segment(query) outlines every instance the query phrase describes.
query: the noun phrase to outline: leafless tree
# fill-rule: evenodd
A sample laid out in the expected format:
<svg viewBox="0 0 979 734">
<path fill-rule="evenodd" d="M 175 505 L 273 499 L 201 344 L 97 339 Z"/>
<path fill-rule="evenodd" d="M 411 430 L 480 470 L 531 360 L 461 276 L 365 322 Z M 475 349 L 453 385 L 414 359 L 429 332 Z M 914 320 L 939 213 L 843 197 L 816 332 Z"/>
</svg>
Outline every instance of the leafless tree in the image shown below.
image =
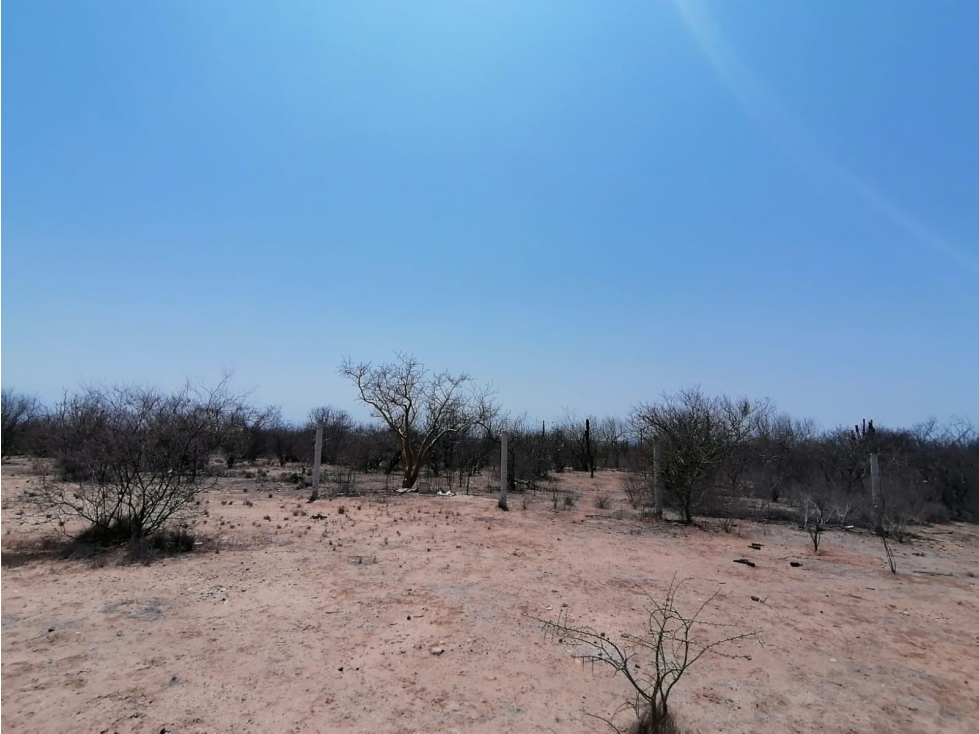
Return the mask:
<svg viewBox="0 0 979 734">
<path fill-rule="evenodd" d="M 622 420 L 614 416 L 608 416 L 596 422 L 595 431 L 598 450 L 604 460 L 604 467 L 609 468 L 619 468 L 620 458 L 627 449 L 628 445 L 627 439 L 628 425 Z"/>
<path fill-rule="evenodd" d="M 969 420 L 957 419 L 945 426 L 939 426 L 934 418 L 911 429 L 912 441 L 910 462 L 922 481 L 934 489 L 941 503 L 955 519 L 979 519 L 979 430 Z"/>
<path fill-rule="evenodd" d="M 695 506 L 715 479 L 721 463 L 730 450 L 733 439 L 723 400 L 705 395 L 697 388 L 682 391 L 673 396 L 664 396 L 659 403 L 641 405 L 634 413 L 635 420 L 645 425 L 650 433 L 656 433 L 662 447 L 660 477 L 680 508 L 683 521 L 688 524 L 692 522 Z"/>
<path fill-rule="evenodd" d="M 805 471 L 805 446 L 813 441 L 815 427 L 811 420 L 795 420 L 785 413 L 764 412 L 759 416 L 754 451 L 759 470 L 758 483 L 760 492 L 773 502 L 778 502 L 793 484 L 797 485 L 803 482 Z"/>
<path fill-rule="evenodd" d="M 222 437 L 221 449 L 228 469 L 233 468 L 239 460 L 253 461 L 266 452 L 265 442 L 269 435 L 270 428 L 281 424 L 281 414 L 277 406 L 260 409 L 241 400 L 230 406 L 224 418 L 225 424 L 221 431 Z"/>
<path fill-rule="evenodd" d="M 825 478 L 830 482 L 840 487 L 849 495 L 862 492 L 870 470 L 868 461 L 869 451 L 868 447 L 858 434 L 851 429 L 840 428 L 825 435 L 821 442 L 819 455 Z"/>
<path fill-rule="evenodd" d="M 453 375 L 446 371 L 438 373 L 429 372 L 413 355 L 398 354 L 396 362 L 374 366 L 370 363 L 354 363 L 348 359 L 342 363 L 340 374 L 351 380 L 357 389 L 359 400 L 369 406 L 374 416 L 384 421 L 397 436 L 401 445 L 402 485 L 405 489 L 413 487 L 434 443 L 448 433 L 463 431 L 474 425 L 487 423 L 497 409 L 491 398 L 490 388 L 475 389 L 468 374 Z"/>
<path fill-rule="evenodd" d="M 721 463 L 721 471 L 726 487 L 736 496 L 740 496 L 742 491 L 742 481 L 754 456 L 759 438 L 769 423 L 774 410 L 774 404 L 768 400 L 754 401 L 744 398 L 733 400 L 725 397 L 720 399 L 720 411 L 726 426 L 729 438 L 727 449 Z"/>
<path fill-rule="evenodd" d="M 42 416 L 44 410 L 38 398 L 4 388 L 0 394 L 0 420 L 2 420 L 2 430 L 0 430 L 0 454 L 5 458 L 13 454 L 25 451 L 27 447 L 25 440 L 28 434 Z"/>
</svg>

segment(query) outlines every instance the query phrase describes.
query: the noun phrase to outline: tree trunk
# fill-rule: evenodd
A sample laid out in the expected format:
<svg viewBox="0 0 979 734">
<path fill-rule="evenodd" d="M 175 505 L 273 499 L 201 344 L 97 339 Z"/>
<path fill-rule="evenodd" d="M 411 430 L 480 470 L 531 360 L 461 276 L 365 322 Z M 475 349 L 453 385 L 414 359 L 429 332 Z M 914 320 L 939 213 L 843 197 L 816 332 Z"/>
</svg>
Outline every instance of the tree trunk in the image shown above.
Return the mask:
<svg viewBox="0 0 979 734">
<path fill-rule="evenodd" d="M 419 464 L 415 464 L 413 465 L 406 465 L 404 471 L 402 483 L 402 488 L 413 488 L 416 482 L 421 468 Z"/>
<path fill-rule="evenodd" d="M 403 471 L 402 488 L 408 489 L 413 487 L 419 474 L 420 464 L 413 452 L 410 443 L 410 437 L 402 437 L 402 467 Z"/>
</svg>

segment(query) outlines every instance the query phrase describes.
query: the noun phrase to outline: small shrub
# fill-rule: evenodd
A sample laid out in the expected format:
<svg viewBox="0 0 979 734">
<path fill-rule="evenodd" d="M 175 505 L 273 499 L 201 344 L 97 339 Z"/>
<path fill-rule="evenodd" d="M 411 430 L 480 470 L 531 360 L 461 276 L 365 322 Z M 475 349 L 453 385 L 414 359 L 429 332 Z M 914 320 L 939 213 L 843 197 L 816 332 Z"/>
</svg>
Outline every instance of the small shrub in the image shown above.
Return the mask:
<svg viewBox="0 0 979 734">
<path fill-rule="evenodd" d="M 612 502 L 611 496 L 606 492 L 599 492 L 594 499 L 594 505 L 596 508 L 605 510 L 610 509 Z"/>
<path fill-rule="evenodd" d="M 585 627 L 575 627 L 569 624 L 567 611 L 559 614 L 556 621 L 533 618 L 542 625 L 546 637 L 577 648 L 575 656 L 587 662 L 608 666 L 627 679 L 632 688 L 630 699 L 610 718 L 615 719 L 618 713 L 631 709 L 636 717 L 628 730 L 631 734 L 675 734 L 678 730 L 668 705 L 671 692 L 692 665 L 707 653 L 729 654 L 719 652 L 717 648 L 756 636 L 755 632 L 741 633 L 729 626 L 701 619 L 701 615 L 717 596 L 717 591 L 704 601 L 691 606 L 691 611 L 683 612 L 677 604 L 678 593 L 685 582 L 674 577 L 662 600 L 648 597 L 646 629 L 639 634 L 623 633 L 620 641 L 614 641 L 604 632 Z M 618 731 L 622 731 L 611 719 L 595 716 Z M 713 636 L 707 636 L 708 630 L 714 630 Z"/>
<path fill-rule="evenodd" d="M 951 514 L 947 506 L 940 503 L 934 502 L 928 502 L 923 505 L 920 515 L 922 521 L 926 523 L 936 523 L 941 524 L 948 523 L 951 519 Z"/>
<path fill-rule="evenodd" d="M 345 506 L 341 505 L 338 508 L 338 514 L 342 515 L 345 514 L 346 510 Z"/>
<path fill-rule="evenodd" d="M 821 537 L 826 528 L 826 522 L 823 509 L 815 502 L 808 498 L 805 500 L 805 521 L 804 526 L 811 539 L 814 548 L 814 552 L 818 553 Z"/>
<path fill-rule="evenodd" d="M 625 490 L 627 498 L 632 508 L 637 510 L 641 510 L 652 504 L 652 491 L 649 479 L 642 475 L 636 474 L 630 474 L 625 483 Z"/>
<path fill-rule="evenodd" d="M 564 509 L 573 509 L 576 505 L 576 500 L 573 494 L 565 494 L 563 501 L 563 505 Z"/>
</svg>

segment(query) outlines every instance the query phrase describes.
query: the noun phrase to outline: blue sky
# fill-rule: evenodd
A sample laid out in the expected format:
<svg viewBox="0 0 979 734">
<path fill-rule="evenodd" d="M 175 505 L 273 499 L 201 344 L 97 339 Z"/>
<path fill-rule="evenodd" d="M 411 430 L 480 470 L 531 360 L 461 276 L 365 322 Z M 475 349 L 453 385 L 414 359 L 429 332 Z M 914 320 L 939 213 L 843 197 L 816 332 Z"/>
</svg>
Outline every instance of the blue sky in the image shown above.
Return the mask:
<svg viewBox="0 0 979 734">
<path fill-rule="evenodd" d="M 893 0 L 723 3 L 625 2 L 143 2 L 7 0 L 2 31 L 2 383 L 49 399 L 83 382 L 136 382 L 175 387 L 188 378 L 212 382 L 231 369 L 238 385 L 297 419 L 315 405 L 334 404 L 366 417 L 336 369 L 344 356 L 378 362 L 411 351 L 429 366 L 464 371 L 496 386 L 503 406 L 534 419 L 553 419 L 567 407 L 582 414 L 623 414 L 638 403 L 697 383 L 709 392 L 774 398 L 784 410 L 831 426 L 873 417 L 881 425 L 909 424 L 926 417 L 979 416 L 979 46 L 979 4 Z"/>
</svg>

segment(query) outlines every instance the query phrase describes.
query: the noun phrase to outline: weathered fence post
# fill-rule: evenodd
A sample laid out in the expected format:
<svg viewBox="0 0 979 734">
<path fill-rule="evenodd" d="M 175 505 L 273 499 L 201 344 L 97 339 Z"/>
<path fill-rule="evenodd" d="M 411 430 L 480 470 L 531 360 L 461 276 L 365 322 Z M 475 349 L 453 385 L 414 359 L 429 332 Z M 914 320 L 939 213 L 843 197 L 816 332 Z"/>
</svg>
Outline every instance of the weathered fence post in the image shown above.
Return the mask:
<svg viewBox="0 0 979 734">
<path fill-rule="evenodd" d="M 586 418 L 585 423 L 585 437 L 586 459 L 591 478 L 594 478 L 595 469 L 591 438 L 590 424 L 590 420 Z"/>
<path fill-rule="evenodd" d="M 662 484 L 660 474 L 661 463 L 660 454 L 660 445 L 658 435 L 654 433 L 652 438 L 653 446 L 653 470 L 652 475 L 654 502 L 654 517 L 661 518 L 663 514 L 663 507 Z"/>
<path fill-rule="evenodd" d="M 321 470 L 322 444 L 323 429 L 321 424 L 317 424 L 316 429 L 314 451 L 314 458 L 312 474 L 312 492 L 310 498 L 310 502 L 317 500 L 319 497 L 319 490 Z"/>
<path fill-rule="evenodd" d="M 508 510 L 507 500 L 508 484 L 508 474 L 507 470 L 508 454 L 508 433 L 504 430 L 501 434 L 501 466 L 500 473 L 501 487 L 498 507 L 503 510 Z"/>
</svg>

